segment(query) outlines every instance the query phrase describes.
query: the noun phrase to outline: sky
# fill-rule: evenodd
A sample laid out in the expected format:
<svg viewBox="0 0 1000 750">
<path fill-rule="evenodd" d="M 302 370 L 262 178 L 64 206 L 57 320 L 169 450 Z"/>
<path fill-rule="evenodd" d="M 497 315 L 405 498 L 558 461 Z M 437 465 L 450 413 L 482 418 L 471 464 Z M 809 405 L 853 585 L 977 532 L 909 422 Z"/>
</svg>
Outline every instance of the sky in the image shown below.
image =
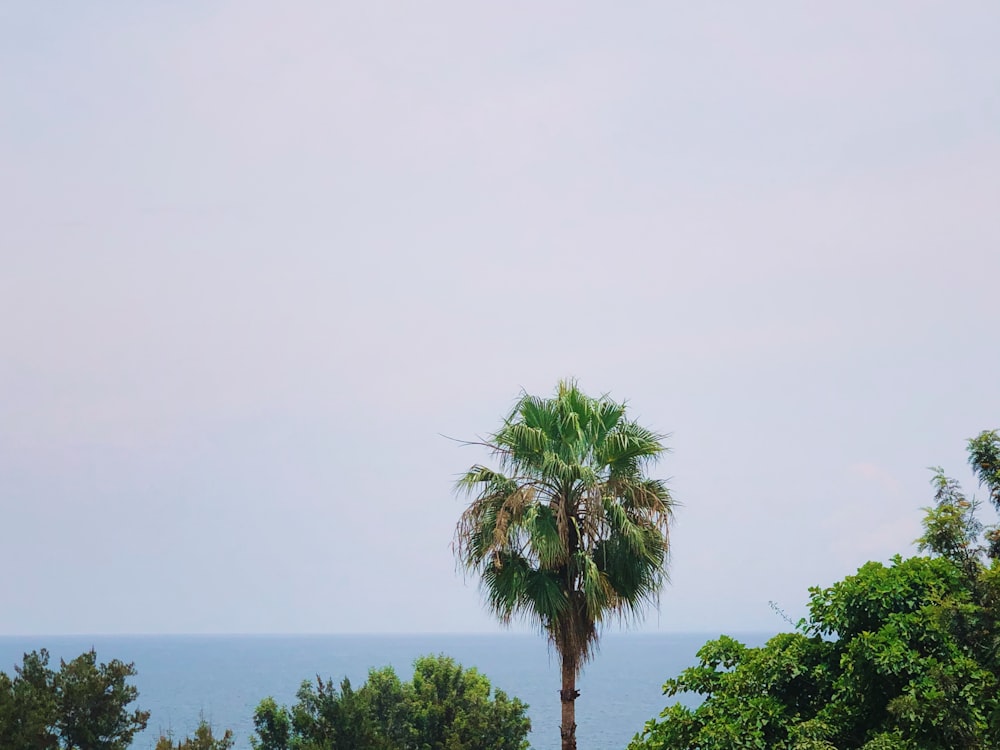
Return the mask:
<svg viewBox="0 0 1000 750">
<path fill-rule="evenodd" d="M 0 10 L 0 634 L 496 632 L 474 580 L 457 571 L 450 544 L 464 502 L 452 492 L 456 477 L 489 455 L 453 441 L 490 435 L 521 392 L 549 395 L 560 378 L 575 377 L 584 391 L 627 401 L 630 416 L 668 436 L 671 452 L 650 473 L 668 480 L 678 506 L 671 534 L 670 582 L 638 631 L 776 631 L 787 627 L 768 602 L 795 618 L 805 613 L 809 586 L 829 586 L 867 561 L 914 553 L 933 465 L 975 489 L 965 458 L 966 439 L 1000 425 L 997 306 L 1000 252 L 1000 7 L 994 2 L 772 3 L 350 3 L 261 1 L 49 3 L 14 0 Z"/>
</svg>

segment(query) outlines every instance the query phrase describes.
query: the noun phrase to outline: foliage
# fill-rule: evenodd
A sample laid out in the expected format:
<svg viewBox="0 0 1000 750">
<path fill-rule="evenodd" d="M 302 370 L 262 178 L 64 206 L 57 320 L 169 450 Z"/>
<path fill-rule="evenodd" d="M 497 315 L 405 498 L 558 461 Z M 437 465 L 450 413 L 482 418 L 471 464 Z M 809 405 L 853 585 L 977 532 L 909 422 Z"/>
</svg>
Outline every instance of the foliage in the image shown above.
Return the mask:
<svg viewBox="0 0 1000 750">
<path fill-rule="evenodd" d="M 959 486 L 937 469 L 934 478 L 936 506 L 925 509 L 924 532 L 917 544 L 929 557 L 894 558 L 889 566 L 872 561 L 832 587 L 810 589 L 809 617 L 792 633 L 778 635 L 759 648 L 748 648 L 725 635 L 706 644 L 698 653 L 699 663 L 664 684 L 667 696 L 694 694 L 704 699 L 696 709 L 679 704 L 669 706 L 634 739 L 629 750 L 753 748 L 848 750 L 904 749 L 945 750 L 1000 747 L 1000 566 L 989 543 L 982 544 L 983 527 L 975 517 L 977 501 L 966 499 Z M 970 440 L 970 454 L 980 479 L 983 465 Z"/>
<path fill-rule="evenodd" d="M 1000 431 L 993 430 L 984 432 L 968 441 L 969 462 L 981 485 L 988 491 L 990 500 L 996 509 L 1000 512 Z M 988 554 L 993 558 L 1000 558 L 1000 527 L 995 526 L 986 530 L 985 537 Z"/>
<path fill-rule="evenodd" d="M 991 502 L 1000 510 L 1000 430 L 984 431 L 968 441 L 969 462 L 981 484 L 988 490 Z"/>
<path fill-rule="evenodd" d="M 338 690 L 329 679 L 303 683 L 297 695 L 298 702 L 290 708 L 279 706 L 271 697 L 261 701 L 254 714 L 256 733 L 251 745 L 259 750 L 526 750 L 530 723 L 526 715 L 527 706 L 517 699 L 511 699 L 501 690 L 493 691 L 487 678 L 474 669 L 465 669 L 450 658 L 443 656 L 423 656 L 415 661 L 413 679 L 403 684 L 391 668 L 372 670 L 363 686 L 355 691 L 347 678 L 342 681 Z"/>
<path fill-rule="evenodd" d="M 161 735 L 154 750 L 231 750 L 234 744 L 232 731 L 227 729 L 221 738 L 215 738 L 211 725 L 202 717 L 193 737 L 188 737 L 181 741 L 174 743 L 171 737 Z"/>
<path fill-rule="evenodd" d="M 558 651 L 562 670 L 562 748 L 575 748 L 575 682 L 581 667 L 593 654 L 600 624 L 612 616 L 628 619 L 639 617 L 645 604 L 657 597 L 665 577 L 669 525 L 673 502 L 663 481 L 646 477 L 645 469 L 665 452 L 661 436 L 626 418 L 626 407 L 605 396 L 595 399 L 583 394 L 573 381 L 560 383 L 554 398 L 545 399 L 523 393 L 499 430 L 484 441 L 500 468 L 475 465 L 459 480 L 457 488 L 472 499 L 457 525 L 455 550 L 461 565 L 479 576 L 488 606 L 503 624 L 520 617 L 538 624 Z"/>
<path fill-rule="evenodd" d="M 916 540 L 920 552 L 929 551 L 949 558 L 975 570 L 977 561 L 982 551 L 977 543 L 984 526 L 976 519 L 977 502 L 966 498 L 958 482 L 946 476 L 941 468 L 935 466 L 932 484 L 935 488 L 935 506 L 924 509 L 925 515 L 923 520 L 924 534 Z"/>
<path fill-rule="evenodd" d="M 28 750 L 55 750 L 59 745 L 56 727 L 58 712 L 58 703 L 53 684 L 54 672 L 48 667 L 49 657 L 47 650 L 24 655 L 22 666 L 15 668 L 15 674 L 13 678 L 0 671 L 0 748 L 24 748 Z"/>
<path fill-rule="evenodd" d="M 43 650 L 24 655 L 22 666 L 16 667 L 14 678 L 0 672 L 0 747 L 30 750 L 126 750 L 137 732 L 145 728 L 150 713 L 141 710 L 128 711 L 126 707 L 137 699 L 137 689 L 126 681 L 136 674 L 133 664 L 114 660 L 106 664 L 98 664 L 93 649 L 68 662 L 61 661 L 58 672 L 49 668 L 49 652 Z"/>
</svg>

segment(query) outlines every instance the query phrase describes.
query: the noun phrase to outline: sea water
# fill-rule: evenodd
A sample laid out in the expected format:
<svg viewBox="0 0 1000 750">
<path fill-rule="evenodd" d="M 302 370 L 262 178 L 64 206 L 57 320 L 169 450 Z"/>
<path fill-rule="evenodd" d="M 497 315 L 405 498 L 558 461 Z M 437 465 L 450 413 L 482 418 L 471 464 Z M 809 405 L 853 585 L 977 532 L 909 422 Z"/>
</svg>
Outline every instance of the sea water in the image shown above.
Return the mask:
<svg viewBox="0 0 1000 750">
<path fill-rule="evenodd" d="M 99 663 L 117 659 L 136 664 L 139 700 L 131 706 L 152 712 L 147 729 L 133 742 L 133 750 L 151 750 L 160 734 L 171 732 L 178 738 L 191 734 L 203 716 L 220 735 L 225 728 L 233 729 L 238 750 L 249 750 L 254 707 L 267 695 L 284 704 L 292 704 L 301 681 L 332 678 L 336 686 L 347 676 L 355 688 L 363 684 L 370 669 L 391 665 L 403 681 L 411 678 L 414 658 L 429 654 L 447 654 L 466 667 L 476 667 L 493 685 L 528 704 L 532 727 L 530 743 L 537 750 L 559 747 L 560 683 L 558 659 L 543 637 L 512 633 L 482 635 L 233 635 L 193 636 L 0 636 L 0 670 L 11 674 L 25 652 L 47 647 L 54 667 L 94 647 Z M 662 682 L 696 663 L 696 651 L 716 634 L 605 634 L 599 650 L 578 680 L 577 741 L 583 750 L 622 750 L 647 721 L 661 713 L 668 700 L 662 694 Z M 761 645 L 767 634 L 732 634 L 749 645 Z"/>
</svg>

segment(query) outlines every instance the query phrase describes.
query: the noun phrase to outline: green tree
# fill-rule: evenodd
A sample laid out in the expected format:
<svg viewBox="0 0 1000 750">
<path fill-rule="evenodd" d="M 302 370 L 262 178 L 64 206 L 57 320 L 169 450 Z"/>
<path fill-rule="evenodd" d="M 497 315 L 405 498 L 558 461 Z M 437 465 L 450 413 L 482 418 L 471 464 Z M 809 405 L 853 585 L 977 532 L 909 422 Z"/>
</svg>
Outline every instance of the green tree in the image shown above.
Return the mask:
<svg viewBox="0 0 1000 750">
<path fill-rule="evenodd" d="M 49 654 L 45 649 L 24 655 L 22 665 L 16 666 L 13 679 L 0 671 L 0 748 L 22 748 L 26 750 L 56 750 L 59 746 L 55 728 L 57 719 L 57 699 L 53 684 L 54 673 L 49 667 Z"/>
<path fill-rule="evenodd" d="M 1000 512 L 1000 430 L 983 431 L 976 437 L 969 440 L 968 444 L 969 462 L 981 485 L 988 490 L 990 500 L 996 509 Z M 993 558 L 1000 558 L 1000 527 L 995 526 L 986 530 L 985 537 L 988 553 Z"/>
<path fill-rule="evenodd" d="M 491 451 L 499 469 L 476 464 L 458 481 L 457 489 L 472 499 L 457 525 L 455 550 L 463 567 L 479 575 L 489 609 L 505 624 L 520 616 L 538 624 L 559 653 L 561 669 L 561 734 L 563 750 L 576 750 L 575 721 L 576 680 L 584 663 L 593 655 L 601 624 L 612 615 L 626 619 L 639 617 L 645 604 L 656 599 L 665 578 L 669 524 L 674 503 L 663 481 L 646 477 L 646 469 L 665 452 L 662 436 L 626 418 L 626 407 L 605 396 L 595 399 L 581 392 L 574 381 L 560 382 L 554 398 L 544 399 L 523 393 L 499 430 L 482 443 Z"/>
<path fill-rule="evenodd" d="M 234 744 L 233 733 L 228 728 L 220 738 L 215 738 L 211 725 L 202 717 L 192 737 L 188 737 L 175 743 L 170 736 L 161 735 L 154 750 L 231 750 Z"/>
<path fill-rule="evenodd" d="M 376 747 L 376 729 L 363 695 L 353 689 L 349 680 L 345 678 L 341 682 L 339 691 L 330 680 L 324 681 L 317 677 L 315 685 L 304 682 L 297 694 L 298 702 L 291 710 L 291 724 L 293 731 L 292 748 L 351 750 L 365 750 Z"/>
<path fill-rule="evenodd" d="M 697 694 L 705 699 L 696 709 L 678 703 L 667 708 L 658 720 L 650 721 L 629 747 L 633 750 L 733 750 L 745 748 L 854 750 L 884 747 L 929 750 L 987 749 L 1000 746 L 1000 708 L 996 648 L 999 642 L 995 611 L 979 597 L 963 566 L 945 557 L 896 558 L 888 566 L 873 562 L 829 588 L 812 590 L 810 617 L 800 632 L 779 634 L 761 648 L 748 648 L 726 636 L 705 645 L 698 653 L 699 663 L 666 682 L 663 692 L 670 696 Z M 989 586 L 998 594 L 996 576 Z"/>
<path fill-rule="evenodd" d="M 976 437 L 969 440 L 968 444 L 969 462 L 981 484 L 989 490 L 991 502 L 1000 510 L 1000 430 L 983 431 Z"/>
<path fill-rule="evenodd" d="M 346 678 L 337 689 L 330 680 L 303 683 L 297 695 L 297 703 L 290 708 L 279 706 L 271 697 L 261 701 L 253 715 L 257 736 L 250 741 L 256 750 L 526 750 L 530 723 L 526 715 L 527 706 L 499 690 L 493 690 L 487 678 L 474 669 L 466 669 L 444 655 L 421 657 L 415 661 L 413 679 L 403 684 L 391 668 L 372 670 L 365 685 L 355 691 Z"/>
<path fill-rule="evenodd" d="M 253 716 L 256 738 L 251 738 L 251 744 L 253 748 L 261 750 L 289 750 L 292 736 L 292 730 L 290 713 L 286 708 L 279 706 L 272 697 L 267 697 L 258 704 Z"/>
<path fill-rule="evenodd" d="M 420 706 L 413 703 L 411 688 L 402 682 L 391 667 L 370 670 L 367 681 L 361 691 L 371 719 L 377 730 L 379 741 L 375 744 L 375 748 L 397 748 L 408 747 L 407 743 L 412 739 L 413 714 L 420 711 Z M 502 707 L 495 712 L 486 706 L 486 713 L 492 713 L 494 721 L 505 720 L 505 715 Z M 527 731 L 526 727 L 521 733 L 513 732 L 507 736 L 512 738 L 510 747 L 516 747 L 516 740 L 523 737 Z M 523 711 L 519 715 L 523 719 Z M 497 697 L 502 693 L 498 690 Z"/>
<path fill-rule="evenodd" d="M 631 742 L 630 750 L 773 748 L 777 750 L 983 750 L 1000 747 L 1000 565 L 989 543 L 982 543 L 984 529 L 975 516 L 976 500 L 966 498 L 957 482 L 934 470 L 935 505 L 925 509 L 924 533 L 916 543 L 930 556 L 893 559 L 889 566 L 872 561 L 832 587 L 810 589 L 809 618 L 800 622 L 797 632 L 780 634 L 760 648 L 748 648 L 724 635 L 698 652 L 699 663 L 666 682 L 663 690 L 668 696 L 697 695 L 703 699 L 699 706 L 670 705 Z M 977 472 L 981 464 L 970 441 L 970 457 Z"/>
<path fill-rule="evenodd" d="M 49 653 L 43 650 L 24 655 L 22 666 L 16 667 L 13 679 L 0 672 L 0 747 L 31 750 L 124 750 L 129 747 L 135 734 L 145 728 L 150 713 L 138 710 L 129 711 L 127 706 L 137 698 L 137 689 L 126 681 L 136 673 L 133 665 L 116 660 L 98 665 L 93 649 L 68 662 L 62 661 L 57 672 L 49 668 Z"/>
<path fill-rule="evenodd" d="M 515 699 L 511 701 L 503 691 L 497 689 L 491 697 L 491 683 L 475 669 L 464 669 L 452 659 L 442 655 L 421 657 L 415 661 L 413 680 L 403 688 L 405 712 L 404 726 L 409 736 L 401 747 L 436 748 L 443 750 L 519 750 L 528 746 L 524 738 L 531 726 L 524 714 L 525 706 Z"/>
<path fill-rule="evenodd" d="M 61 662 L 61 668 L 53 680 L 58 706 L 57 730 L 67 750 L 127 750 L 135 734 L 146 727 L 150 712 L 140 710 L 128 711 L 127 706 L 136 700 L 139 691 L 126 681 L 137 674 L 133 664 L 115 660 L 98 665 L 95 651 L 91 650 L 68 662 Z"/>
</svg>

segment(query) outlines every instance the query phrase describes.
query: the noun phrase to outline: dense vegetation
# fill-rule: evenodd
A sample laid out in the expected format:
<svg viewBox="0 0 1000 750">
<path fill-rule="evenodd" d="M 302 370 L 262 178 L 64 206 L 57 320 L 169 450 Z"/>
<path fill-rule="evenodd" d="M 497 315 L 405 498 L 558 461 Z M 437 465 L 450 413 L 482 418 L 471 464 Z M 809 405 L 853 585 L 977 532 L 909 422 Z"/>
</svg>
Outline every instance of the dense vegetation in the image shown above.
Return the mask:
<svg viewBox="0 0 1000 750">
<path fill-rule="evenodd" d="M 257 734 L 252 745 L 258 750 L 471 750 L 526 750 L 530 722 L 526 715 L 527 706 L 516 698 L 511 699 L 501 690 L 493 691 L 487 678 L 474 669 L 465 669 L 446 656 L 429 656 L 416 659 L 412 681 L 403 683 L 391 668 L 372 670 L 365 684 L 355 691 L 345 678 L 338 690 L 330 680 L 303 683 L 297 695 L 298 701 L 290 708 L 279 706 L 270 697 L 261 702 L 253 715 Z"/>
<path fill-rule="evenodd" d="M 391 668 L 372 670 L 366 683 L 355 692 L 346 678 L 337 690 L 330 680 L 303 683 L 292 708 L 281 707 L 271 698 L 265 698 L 254 713 L 256 736 L 250 742 L 260 750 L 526 750 L 530 724 L 525 703 L 491 687 L 489 680 L 475 669 L 465 669 L 446 656 L 427 656 L 416 659 L 412 681 L 402 683 Z M 150 712 L 128 709 L 139 693 L 126 679 L 135 675 L 134 665 L 116 661 L 98 665 L 93 650 L 54 670 L 49 668 L 49 655 L 45 649 L 25 655 L 13 678 L 0 671 L 0 750 L 126 750 L 147 724 Z M 216 738 L 209 724 L 202 719 L 193 736 L 177 740 L 161 735 L 154 750 L 231 750 L 234 744 L 231 730 Z"/>
<path fill-rule="evenodd" d="M 498 430 L 484 443 L 500 467 L 496 469 L 476 464 L 458 481 L 458 489 L 472 498 L 457 527 L 456 552 L 462 565 L 479 575 L 489 608 L 504 624 L 519 616 L 539 624 L 559 654 L 562 682 L 561 742 L 563 750 L 576 750 L 575 721 L 576 681 L 583 664 L 593 655 L 600 623 L 613 616 L 632 618 L 639 616 L 645 603 L 657 597 L 664 579 L 672 501 L 664 482 L 646 476 L 645 470 L 665 452 L 662 436 L 626 418 L 625 406 L 604 396 L 595 400 L 580 391 L 574 382 L 561 382 L 550 400 L 523 394 Z"/>
<path fill-rule="evenodd" d="M 697 694 L 705 699 L 697 708 L 671 705 L 631 743 L 630 750 L 773 748 L 777 750 L 946 750 L 1000 748 L 1000 534 L 996 527 L 985 529 L 976 517 L 977 501 L 966 498 L 958 484 L 938 470 L 934 477 L 935 505 L 926 509 L 919 549 L 929 556 L 893 559 L 888 566 L 873 561 L 827 589 L 812 588 L 808 616 L 794 631 L 776 636 L 761 648 L 748 648 L 726 635 L 708 643 L 698 652 L 699 663 L 664 685 L 666 695 Z M 969 442 L 970 463 L 994 504 L 1000 508 L 1000 434 L 987 431 Z"/>
<path fill-rule="evenodd" d="M 106 664 L 97 664 L 95 651 L 87 652 L 69 662 L 61 662 L 58 671 L 50 668 L 48 651 L 43 650 L 25 654 L 22 665 L 16 667 L 13 678 L 0 671 L 0 748 L 32 750 L 127 750 L 135 734 L 146 727 L 150 713 L 138 710 L 129 711 L 127 707 L 137 696 L 137 689 L 126 681 L 136 673 L 133 665 L 114 660 Z"/>
</svg>

